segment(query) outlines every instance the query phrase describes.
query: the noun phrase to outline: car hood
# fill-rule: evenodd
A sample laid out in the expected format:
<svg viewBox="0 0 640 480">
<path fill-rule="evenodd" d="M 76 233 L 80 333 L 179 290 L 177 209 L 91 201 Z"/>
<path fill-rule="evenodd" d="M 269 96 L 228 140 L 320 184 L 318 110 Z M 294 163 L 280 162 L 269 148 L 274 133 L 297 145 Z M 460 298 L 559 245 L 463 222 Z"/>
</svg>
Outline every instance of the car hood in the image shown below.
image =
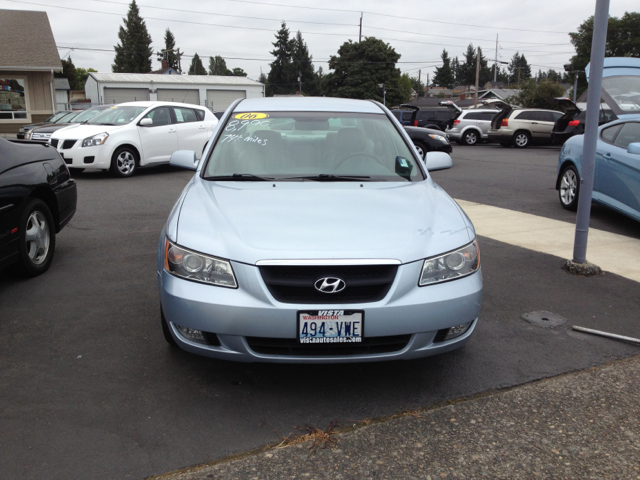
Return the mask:
<svg viewBox="0 0 640 480">
<path fill-rule="evenodd" d="M 61 139 L 75 139 L 86 138 L 104 132 L 109 132 L 120 129 L 125 125 L 101 125 L 79 124 L 77 126 L 67 125 L 63 128 L 55 132 L 52 138 Z"/>
<path fill-rule="evenodd" d="M 292 259 L 396 259 L 406 263 L 452 250 L 468 243 L 475 237 L 473 228 L 454 201 L 439 187 L 430 180 L 415 183 L 303 182 L 208 182 L 196 177 L 188 186 L 177 220 L 177 231 L 168 227 L 168 235 L 180 245 L 201 252 L 251 264 L 261 260 Z"/>
</svg>

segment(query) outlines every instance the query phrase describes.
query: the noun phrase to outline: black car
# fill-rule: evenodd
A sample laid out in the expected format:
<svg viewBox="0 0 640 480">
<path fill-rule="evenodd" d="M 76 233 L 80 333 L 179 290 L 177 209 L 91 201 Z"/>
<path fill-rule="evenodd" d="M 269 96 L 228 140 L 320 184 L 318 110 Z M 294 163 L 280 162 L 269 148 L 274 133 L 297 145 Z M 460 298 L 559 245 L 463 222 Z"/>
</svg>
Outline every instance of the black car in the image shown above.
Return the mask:
<svg viewBox="0 0 640 480">
<path fill-rule="evenodd" d="M 410 105 L 400 105 L 406 110 L 395 110 L 403 113 L 402 116 L 406 118 L 407 125 L 403 125 L 408 134 L 422 158 L 425 158 L 426 153 L 433 151 L 441 151 L 447 153 L 452 153 L 452 147 L 449 141 L 448 135 L 439 130 L 415 126 L 417 122 L 416 117 L 421 111 L 418 107 Z M 394 113 L 397 119 L 399 117 Z"/>
<path fill-rule="evenodd" d="M 455 113 L 447 108 L 435 108 L 421 109 L 414 107 L 419 109 L 415 113 L 415 118 L 412 111 L 397 109 L 391 111 L 401 123 L 406 126 L 410 126 L 428 128 L 439 130 L 443 132 L 449 127 Z M 401 105 L 402 109 L 407 105 Z"/>
<path fill-rule="evenodd" d="M 56 131 L 74 124 L 78 124 L 86 122 L 102 111 L 114 107 L 110 104 L 108 105 L 102 105 L 93 107 L 83 111 L 75 112 L 77 115 L 67 117 L 60 122 L 33 128 L 27 135 L 27 138 L 34 141 L 41 141 L 48 142 L 52 134 Z"/>
<path fill-rule="evenodd" d="M 585 128 L 586 110 L 582 110 L 572 101 L 568 98 L 562 97 L 554 99 L 565 114 L 555 122 L 551 135 L 553 144 L 562 145 L 569 138 L 575 135 L 579 135 L 584 134 Z M 604 108 L 605 104 L 600 103 L 600 108 L 598 126 L 602 125 L 618 119 L 615 113 L 609 108 Z"/>
<path fill-rule="evenodd" d="M 20 276 L 31 277 L 44 273 L 49 267 L 54 255 L 56 235 L 71 219 L 76 211 L 77 193 L 75 181 L 70 176 L 69 171 L 61 157 L 55 149 L 45 144 L 17 140 L 13 142 L 0 138 L 0 269 L 7 267 L 14 273 Z"/>
<path fill-rule="evenodd" d="M 19 139 L 24 139 L 27 133 L 34 128 L 45 125 L 58 122 L 68 115 L 74 112 L 69 111 L 62 111 L 56 113 L 42 122 L 27 125 L 20 127 L 19 132 L 16 137 Z"/>
</svg>

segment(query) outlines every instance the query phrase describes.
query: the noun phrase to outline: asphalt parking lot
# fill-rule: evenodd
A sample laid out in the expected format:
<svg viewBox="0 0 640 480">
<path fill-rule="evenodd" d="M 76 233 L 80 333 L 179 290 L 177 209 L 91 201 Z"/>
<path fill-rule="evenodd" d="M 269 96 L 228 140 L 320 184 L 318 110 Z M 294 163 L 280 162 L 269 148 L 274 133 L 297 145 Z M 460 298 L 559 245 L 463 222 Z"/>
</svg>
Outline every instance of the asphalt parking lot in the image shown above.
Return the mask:
<svg viewBox="0 0 640 480">
<path fill-rule="evenodd" d="M 55 260 L 48 274 L 23 282 L 0 272 L 0 425 L 0 470 L 2 478 L 141 478 L 212 460 L 276 442 L 303 426 L 341 423 L 379 417 L 586 368 L 639 353 L 638 347 L 573 333 L 569 325 L 576 324 L 637 337 L 638 283 L 611 274 L 587 279 L 566 275 L 560 268 L 561 259 L 481 237 L 485 294 L 480 323 L 471 341 L 460 351 L 417 361 L 331 366 L 255 365 L 215 361 L 174 350 L 165 343 L 160 329 L 155 264 L 158 235 L 171 208 L 192 173 L 164 167 L 144 171 L 129 180 L 114 179 L 97 172 L 78 173 L 78 213 L 58 238 Z M 560 208 L 554 188 L 558 149 L 544 148 L 521 150 L 482 145 L 474 147 L 454 146 L 454 169 L 435 173 L 435 180 L 456 198 L 571 222 L 575 215 Z M 640 224 L 594 205 L 592 227 L 640 239 Z M 567 318 L 567 324 L 555 329 L 538 328 L 520 319 L 522 313 L 545 309 Z"/>
</svg>

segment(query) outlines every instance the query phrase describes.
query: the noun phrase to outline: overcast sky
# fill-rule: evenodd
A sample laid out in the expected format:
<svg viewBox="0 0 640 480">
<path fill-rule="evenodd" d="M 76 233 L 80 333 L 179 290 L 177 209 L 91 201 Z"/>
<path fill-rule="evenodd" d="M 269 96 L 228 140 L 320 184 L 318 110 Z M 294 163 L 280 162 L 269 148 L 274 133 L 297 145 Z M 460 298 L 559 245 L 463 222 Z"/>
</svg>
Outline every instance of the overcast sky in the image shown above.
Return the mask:
<svg viewBox="0 0 640 480">
<path fill-rule="evenodd" d="M 363 12 L 362 35 L 384 39 L 401 55 L 399 68 L 415 77 L 421 69 L 423 78 L 439 65 L 442 49 L 446 48 L 451 57 L 462 56 L 469 43 L 482 47 L 485 56 L 494 59 L 497 35 L 499 35 L 498 60 L 508 61 L 516 51 L 524 53 L 534 72 L 551 68 L 560 70 L 574 53 L 568 35 L 594 12 L 596 0 L 469 0 L 441 1 L 325 0 L 321 1 L 299 0 L 139 0 L 138 4 L 156 51 L 164 48 L 164 33 L 167 27 L 174 33 L 178 47 L 185 53 L 182 68 L 187 70 L 193 54 L 197 52 L 207 68 L 209 56 L 221 55 L 226 59 L 228 68 L 241 67 L 255 80 L 261 72 L 268 73 L 274 35 L 283 19 L 293 34 L 300 29 L 313 58 L 315 68 L 322 66 L 327 71 L 327 61 L 346 40 L 358 40 L 360 12 Z M 118 41 L 117 34 L 130 2 L 125 0 L 0 0 L 0 9 L 14 9 L 47 11 L 61 58 L 71 57 L 76 67 L 94 68 L 101 72 L 110 72 L 113 59 L 113 47 Z M 627 11 L 639 11 L 638 0 L 610 0 L 610 15 L 620 17 Z M 161 67 L 154 57 L 154 68 Z"/>
</svg>

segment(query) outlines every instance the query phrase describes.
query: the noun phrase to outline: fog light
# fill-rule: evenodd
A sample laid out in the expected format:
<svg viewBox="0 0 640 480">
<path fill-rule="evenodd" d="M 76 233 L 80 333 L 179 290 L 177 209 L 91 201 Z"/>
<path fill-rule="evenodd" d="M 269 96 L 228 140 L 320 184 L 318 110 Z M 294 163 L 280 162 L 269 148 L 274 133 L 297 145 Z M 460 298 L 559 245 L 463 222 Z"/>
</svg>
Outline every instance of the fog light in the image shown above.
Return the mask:
<svg viewBox="0 0 640 480">
<path fill-rule="evenodd" d="M 444 340 L 445 341 L 458 337 L 464 334 L 468 329 L 472 322 L 468 322 L 463 324 L 449 328 L 448 332 L 445 337 Z"/>
<path fill-rule="evenodd" d="M 206 341 L 202 331 L 178 325 L 175 325 L 178 330 L 183 337 L 194 342 L 199 343 L 206 344 Z"/>
</svg>

